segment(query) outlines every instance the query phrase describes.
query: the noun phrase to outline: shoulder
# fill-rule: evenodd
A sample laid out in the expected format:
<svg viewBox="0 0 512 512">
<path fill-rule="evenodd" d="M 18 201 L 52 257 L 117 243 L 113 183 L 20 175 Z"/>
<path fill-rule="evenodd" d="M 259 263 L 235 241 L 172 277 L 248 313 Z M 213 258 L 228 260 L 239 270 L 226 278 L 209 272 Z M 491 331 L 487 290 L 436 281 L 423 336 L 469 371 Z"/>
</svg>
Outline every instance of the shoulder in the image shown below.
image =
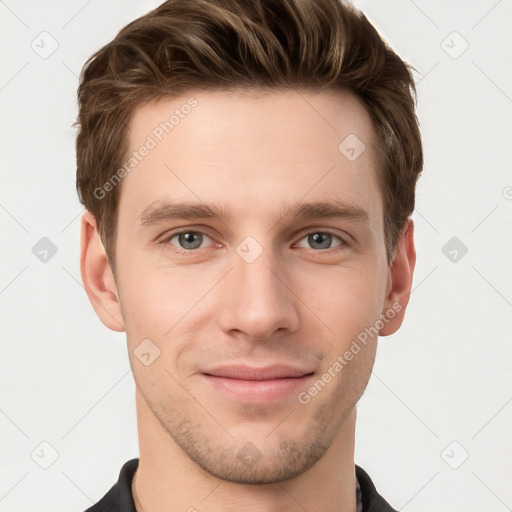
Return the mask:
<svg viewBox="0 0 512 512">
<path fill-rule="evenodd" d="M 378 492 L 370 477 L 366 471 L 359 466 L 356 465 L 356 474 L 361 490 L 363 506 L 363 512 L 397 512 Z"/>
<path fill-rule="evenodd" d="M 131 484 L 134 473 L 138 466 L 139 459 L 135 458 L 128 461 L 122 466 L 118 480 L 104 496 L 95 504 L 89 508 L 84 512 L 136 512 L 131 491 Z"/>
</svg>

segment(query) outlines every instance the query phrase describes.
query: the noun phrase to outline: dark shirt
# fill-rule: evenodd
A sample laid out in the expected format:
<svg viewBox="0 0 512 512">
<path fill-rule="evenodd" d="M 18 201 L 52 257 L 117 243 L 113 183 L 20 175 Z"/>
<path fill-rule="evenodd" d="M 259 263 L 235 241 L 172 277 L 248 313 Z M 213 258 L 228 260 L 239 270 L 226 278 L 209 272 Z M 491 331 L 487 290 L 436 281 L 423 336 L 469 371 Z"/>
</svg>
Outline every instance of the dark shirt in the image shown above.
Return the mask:
<svg viewBox="0 0 512 512">
<path fill-rule="evenodd" d="M 135 458 L 125 463 L 121 469 L 118 482 L 109 490 L 101 500 L 91 507 L 84 512 L 136 512 L 131 490 L 132 479 L 138 466 L 139 459 Z M 356 476 L 360 488 L 362 501 L 362 508 L 363 512 L 398 512 L 391 507 L 377 491 L 372 481 L 367 473 L 360 467 L 356 465 Z"/>
</svg>

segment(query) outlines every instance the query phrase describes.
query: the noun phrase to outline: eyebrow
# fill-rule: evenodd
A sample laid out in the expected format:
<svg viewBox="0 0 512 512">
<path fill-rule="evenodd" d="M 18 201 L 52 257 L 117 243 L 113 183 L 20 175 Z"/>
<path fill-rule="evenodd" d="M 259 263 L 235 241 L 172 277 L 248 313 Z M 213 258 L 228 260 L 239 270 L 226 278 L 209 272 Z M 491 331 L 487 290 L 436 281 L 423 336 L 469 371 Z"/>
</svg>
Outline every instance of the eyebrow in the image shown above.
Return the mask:
<svg viewBox="0 0 512 512">
<path fill-rule="evenodd" d="M 138 229 L 162 223 L 169 220 L 209 219 L 223 221 L 234 217 L 232 211 L 208 203 L 178 203 L 157 201 L 148 206 L 137 218 Z M 325 219 L 334 218 L 368 222 L 369 218 L 368 212 L 361 207 L 340 201 L 330 201 L 328 202 L 300 202 L 293 206 L 283 208 L 285 212 L 280 219 L 288 216 L 305 219 Z"/>
</svg>

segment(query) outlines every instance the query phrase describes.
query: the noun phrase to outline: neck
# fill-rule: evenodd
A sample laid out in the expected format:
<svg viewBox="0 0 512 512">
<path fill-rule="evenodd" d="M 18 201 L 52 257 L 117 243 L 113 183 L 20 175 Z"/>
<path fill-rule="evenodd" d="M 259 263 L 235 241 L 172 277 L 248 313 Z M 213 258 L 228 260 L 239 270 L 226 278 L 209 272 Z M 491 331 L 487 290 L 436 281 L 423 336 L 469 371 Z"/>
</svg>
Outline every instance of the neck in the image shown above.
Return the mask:
<svg viewBox="0 0 512 512">
<path fill-rule="evenodd" d="M 356 512 L 354 449 L 354 439 L 356 411 L 352 411 L 343 424 L 333 442 L 324 455 L 308 470 L 294 478 L 276 483 L 255 485 L 236 483 L 219 479 L 206 472 L 188 457 L 186 453 L 178 446 L 153 415 L 137 391 L 137 412 L 140 455 L 138 468 L 132 482 L 132 491 L 137 512 L 184 512 L 205 512 L 221 510 L 228 512 L 234 512 L 241 509 L 250 512 L 300 512 L 307 511 L 338 512 Z"/>
</svg>

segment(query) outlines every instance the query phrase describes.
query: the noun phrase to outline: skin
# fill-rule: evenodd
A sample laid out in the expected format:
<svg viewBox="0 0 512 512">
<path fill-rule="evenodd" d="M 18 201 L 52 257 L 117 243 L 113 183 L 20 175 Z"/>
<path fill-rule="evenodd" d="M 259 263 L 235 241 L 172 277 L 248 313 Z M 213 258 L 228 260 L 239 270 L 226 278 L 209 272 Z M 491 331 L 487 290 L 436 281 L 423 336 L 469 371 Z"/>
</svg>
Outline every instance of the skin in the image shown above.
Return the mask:
<svg viewBox="0 0 512 512">
<path fill-rule="evenodd" d="M 362 350 L 306 405 L 297 400 L 298 391 L 308 390 L 312 383 L 273 403 L 245 403 L 231 399 L 208 384 L 201 373 L 207 368 L 230 363 L 257 366 L 279 363 L 307 366 L 320 378 L 361 332 L 374 324 L 395 305 L 401 308 L 380 330 L 381 337 L 394 333 L 401 325 L 410 293 L 415 260 L 412 220 L 404 226 L 391 265 L 386 261 L 382 196 L 377 181 L 372 122 L 363 104 L 351 92 L 252 91 L 241 94 L 227 91 L 202 92 L 139 106 L 131 118 L 130 152 L 140 147 L 155 127 L 193 96 L 199 103 L 122 181 L 116 247 L 117 280 L 113 275 L 93 217 L 88 211 L 82 216 L 81 269 L 84 285 L 95 311 L 106 326 L 115 331 L 126 330 L 130 360 L 135 380 L 140 453 L 140 463 L 132 486 L 138 511 L 184 511 L 193 507 L 200 511 L 355 511 L 354 440 L 357 401 L 364 392 L 372 370 L 378 337 L 369 338 Z M 138 218 L 148 206 L 164 200 L 174 202 L 208 202 L 233 213 L 229 219 L 172 219 L 141 227 Z M 367 212 L 367 220 L 349 218 L 301 219 L 289 214 L 297 202 L 342 201 Z M 355 161 L 349 161 L 337 147 L 350 134 L 356 134 L 367 148 Z M 148 338 L 160 349 L 160 356 L 146 367 L 135 355 L 138 344 Z M 248 235 L 255 239 L 263 252 L 250 264 L 235 250 Z M 199 232 L 196 250 L 175 234 L 181 230 Z M 327 232 L 334 236 L 322 245 L 307 235 Z"/>
</svg>

